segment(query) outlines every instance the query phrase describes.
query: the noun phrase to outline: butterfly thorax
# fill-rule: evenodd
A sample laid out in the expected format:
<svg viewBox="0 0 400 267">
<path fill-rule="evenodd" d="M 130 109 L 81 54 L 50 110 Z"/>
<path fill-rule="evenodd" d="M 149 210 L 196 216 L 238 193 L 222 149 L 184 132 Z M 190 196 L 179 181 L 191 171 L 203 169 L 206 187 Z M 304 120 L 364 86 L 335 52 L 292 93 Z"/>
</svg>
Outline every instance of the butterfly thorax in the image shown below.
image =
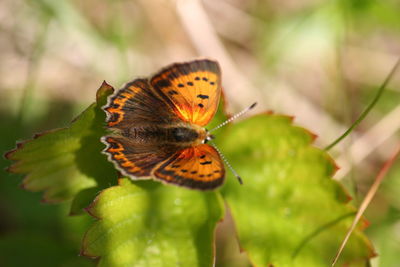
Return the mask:
<svg viewBox="0 0 400 267">
<path fill-rule="evenodd" d="M 150 144 L 154 143 L 161 144 L 173 144 L 185 146 L 192 145 L 197 145 L 203 143 L 207 136 L 206 130 L 200 126 L 182 123 L 174 125 L 166 125 L 156 126 L 152 125 L 146 126 L 131 127 L 123 132 L 123 135 L 131 139 L 133 139 L 138 143 Z"/>
</svg>

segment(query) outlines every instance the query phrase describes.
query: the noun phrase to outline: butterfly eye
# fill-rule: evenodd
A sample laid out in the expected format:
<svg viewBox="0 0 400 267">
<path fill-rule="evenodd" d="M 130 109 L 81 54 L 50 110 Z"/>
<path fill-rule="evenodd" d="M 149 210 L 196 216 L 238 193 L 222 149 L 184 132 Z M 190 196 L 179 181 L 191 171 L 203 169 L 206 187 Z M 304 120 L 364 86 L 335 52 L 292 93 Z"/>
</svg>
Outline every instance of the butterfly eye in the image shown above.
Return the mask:
<svg viewBox="0 0 400 267">
<path fill-rule="evenodd" d="M 208 134 L 203 142 L 205 144 L 209 141 L 213 140 L 214 138 L 215 140 L 215 136 L 214 135 Z"/>
</svg>

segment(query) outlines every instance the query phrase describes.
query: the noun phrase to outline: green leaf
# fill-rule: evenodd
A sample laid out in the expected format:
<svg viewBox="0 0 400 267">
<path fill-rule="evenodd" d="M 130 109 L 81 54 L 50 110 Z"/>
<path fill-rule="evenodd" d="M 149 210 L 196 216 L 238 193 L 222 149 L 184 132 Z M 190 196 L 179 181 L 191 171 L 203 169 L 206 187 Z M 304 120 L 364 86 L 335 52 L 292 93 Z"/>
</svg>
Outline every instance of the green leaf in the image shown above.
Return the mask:
<svg viewBox="0 0 400 267">
<path fill-rule="evenodd" d="M 97 93 L 97 102 L 91 105 L 77 118 L 72 123 L 69 128 L 58 129 L 35 135 L 33 140 L 26 141 L 18 144 L 16 149 L 11 151 L 6 154 L 7 158 L 16 162 L 7 169 L 14 173 L 25 174 L 26 176 L 23 182 L 23 187 L 28 190 L 35 191 L 44 191 L 44 201 L 49 202 L 56 202 L 68 200 L 74 198 L 77 193 L 84 189 L 93 188 L 97 188 L 96 192 L 113 182 L 112 177 L 116 177 L 116 172 L 112 165 L 108 162 L 105 156 L 100 153 L 104 146 L 100 143 L 100 138 L 104 133 L 104 127 L 105 115 L 101 108 L 105 103 L 108 95 L 112 93 L 113 88 L 104 82 Z M 79 209 L 87 206 L 90 202 L 81 200 L 77 200 L 74 209 L 73 213 L 79 213 Z"/>
<path fill-rule="evenodd" d="M 347 203 L 348 197 L 340 185 L 330 178 L 336 169 L 333 161 L 326 152 L 310 145 L 315 137 L 304 129 L 292 125 L 292 119 L 284 116 L 261 114 L 233 125 L 217 136 L 218 145 L 245 182 L 241 187 L 233 177 L 228 177 L 222 192 L 232 213 L 238 233 L 240 245 L 247 253 L 254 266 L 265 266 L 269 264 L 276 266 L 329 266 L 351 222 L 355 209 Z M 339 264 L 349 263 L 363 265 L 374 253 L 369 242 L 358 227 L 349 241 Z"/>
<path fill-rule="evenodd" d="M 112 187 L 102 192 L 88 209 L 89 214 L 99 219 L 88 231 L 83 242 L 82 255 L 100 258 L 99 266 L 213 266 L 213 237 L 216 224 L 221 218 L 223 214 L 223 206 L 219 193 L 195 191 L 150 181 L 144 181 L 132 182 L 128 179 L 121 179 L 119 186 Z"/>
<path fill-rule="evenodd" d="M 70 213 L 70 215 L 79 215 L 84 214 L 85 208 L 88 207 L 99 193 L 101 188 L 97 187 L 89 187 L 91 188 L 86 188 L 81 190 L 75 195 L 73 200 L 71 204 Z"/>
</svg>

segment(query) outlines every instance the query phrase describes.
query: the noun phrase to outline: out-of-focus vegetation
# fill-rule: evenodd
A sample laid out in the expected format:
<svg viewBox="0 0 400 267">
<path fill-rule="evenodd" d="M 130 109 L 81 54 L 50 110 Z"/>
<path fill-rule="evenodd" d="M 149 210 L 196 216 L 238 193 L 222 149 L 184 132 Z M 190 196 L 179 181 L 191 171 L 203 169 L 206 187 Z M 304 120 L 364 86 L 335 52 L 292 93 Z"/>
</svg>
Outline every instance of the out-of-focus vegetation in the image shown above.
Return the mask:
<svg viewBox="0 0 400 267">
<path fill-rule="evenodd" d="M 226 96 L 231 110 L 236 111 L 255 100 L 260 102 L 259 110 L 270 110 L 296 116 L 295 122 L 310 129 L 319 136 L 316 143 L 322 148 L 342 133 L 369 103 L 400 54 L 400 4 L 396 1 L 363 0 L 321 1 L 317 0 L 287 1 L 241 1 L 237 0 L 211 1 L 160 1 L 99 1 L 3 0 L 0 4 L 0 84 L 1 152 L 15 147 L 15 141 L 30 138 L 33 133 L 64 126 L 94 99 L 96 90 L 103 79 L 116 87 L 136 77 L 146 75 L 169 63 L 204 56 L 215 58 L 221 63 Z M 20 189 L 21 178 L 1 170 L 0 185 L 0 266 L 92 266 L 94 262 L 78 256 L 82 236 L 93 220 L 88 216 L 68 217 L 68 206 L 40 203 L 40 194 L 27 192 Z M 399 142 L 400 112 L 400 75 L 397 74 L 372 112 L 352 135 L 331 151 L 341 169 L 336 175 L 347 188 L 357 205 L 370 185 L 377 171 Z M 400 164 L 395 164 L 368 210 L 366 218 L 371 224 L 366 231 L 380 255 L 371 261 L 374 266 L 397 266 L 400 252 L 400 219 L 399 186 Z M 218 228 L 217 266 L 246 266 L 246 260 L 238 253 L 230 224 Z M 1 160 L 1 169 L 10 163 Z"/>
</svg>

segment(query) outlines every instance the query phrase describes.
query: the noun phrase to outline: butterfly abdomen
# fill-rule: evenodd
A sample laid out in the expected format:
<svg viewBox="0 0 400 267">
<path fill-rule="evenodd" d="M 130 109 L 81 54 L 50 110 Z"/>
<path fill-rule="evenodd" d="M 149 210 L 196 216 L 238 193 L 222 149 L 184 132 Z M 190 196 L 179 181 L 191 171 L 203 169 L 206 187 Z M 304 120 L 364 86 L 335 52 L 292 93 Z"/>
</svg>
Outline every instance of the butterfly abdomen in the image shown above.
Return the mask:
<svg viewBox="0 0 400 267">
<path fill-rule="evenodd" d="M 159 143 L 170 144 L 180 144 L 184 145 L 191 144 L 196 144 L 201 142 L 201 138 L 205 135 L 200 131 L 191 127 L 178 126 L 174 127 L 165 127 L 145 126 L 143 127 L 132 127 L 123 133 L 123 135 L 136 141 L 140 143 L 147 143 L 149 144 L 154 143 L 161 144 Z"/>
</svg>

